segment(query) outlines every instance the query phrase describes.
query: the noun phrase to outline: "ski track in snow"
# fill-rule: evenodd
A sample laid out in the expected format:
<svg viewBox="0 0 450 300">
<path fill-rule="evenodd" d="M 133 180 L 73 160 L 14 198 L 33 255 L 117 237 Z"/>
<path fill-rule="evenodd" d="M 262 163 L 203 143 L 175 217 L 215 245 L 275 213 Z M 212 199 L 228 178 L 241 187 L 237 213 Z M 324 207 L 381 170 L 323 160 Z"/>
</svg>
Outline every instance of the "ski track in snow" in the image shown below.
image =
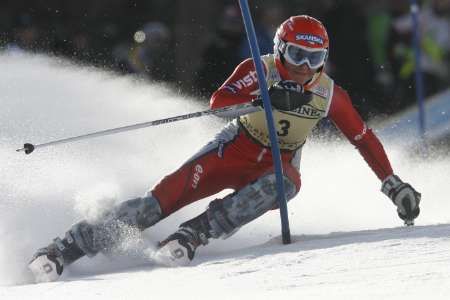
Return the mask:
<svg viewBox="0 0 450 300">
<path fill-rule="evenodd" d="M 205 199 L 177 213 L 144 232 L 144 239 L 126 244 L 128 254 L 110 258 L 99 255 L 92 259 L 84 258 L 68 268 L 59 283 L 30 284 L 29 274 L 24 273 L 25 265 L 35 250 L 49 243 L 54 237 L 63 235 L 70 225 L 83 218 L 91 218 L 119 201 L 142 195 L 163 176 L 172 171 L 193 154 L 223 126 L 223 121 L 210 117 L 196 119 L 105 137 L 37 150 L 29 156 L 14 151 L 25 142 L 40 143 L 108 128 L 121 126 L 200 110 L 207 107 L 171 91 L 166 87 L 142 82 L 131 77 L 119 76 L 93 68 L 77 66 L 65 61 L 40 55 L 16 54 L 0 54 L 0 174 L 1 199 L 0 204 L 0 299 L 138 299 L 155 297 L 193 299 L 273 299 L 278 296 L 287 299 L 422 299 L 448 299 L 450 292 L 450 221 L 449 182 L 450 158 L 433 153 L 425 160 L 407 155 L 400 146 L 383 141 L 394 168 L 401 178 L 413 184 L 422 194 L 422 212 L 414 227 L 403 228 L 392 204 L 380 191 L 380 183 L 358 154 L 348 142 L 322 142 L 313 139 L 306 144 L 301 165 L 302 188 L 298 196 L 289 203 L 289 213 L 293 244 L 281 246 L 279 212 L 272 211 L 245 227 L 227 240 L 212 241 L 207 247 L 200 248 L 192 265 L 184 268 L 171 269 L 155 266 L 151 258 L 152 248 L 155 243 L 174 231 L 180 223 L 202 211 L 210 199 Z"/>
</svg>

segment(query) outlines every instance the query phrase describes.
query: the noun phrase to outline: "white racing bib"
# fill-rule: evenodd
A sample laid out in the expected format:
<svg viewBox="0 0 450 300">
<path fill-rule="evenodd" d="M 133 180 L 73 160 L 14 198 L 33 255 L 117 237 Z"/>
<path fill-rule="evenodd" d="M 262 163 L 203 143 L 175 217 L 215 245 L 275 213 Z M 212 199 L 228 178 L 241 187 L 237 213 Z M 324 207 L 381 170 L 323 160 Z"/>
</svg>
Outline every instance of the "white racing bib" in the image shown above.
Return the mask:
<svg viewBox="0 0 450 300">
<path fill-rule="evenodd" d="M 315 125 L 323 118 L 327 116 L 333 93 L 334 82 L 327 74 L 323 73 L 319 83 L 310 91 L 314 93 L 313 99 L 307 104 L 293 111 L 281 111 L 274 109 L 273 114 L 276 130 L 279 140 L 280 149 L 287 150 L 295 150 L 302 146 Z M 252 137 L 265 146 L 270 146 L 270 138 L 264 111 L 261 111 L 244 115 L 239 117 L 239 122 Z M 273 54 L 262 56 L 262 59 L 268 71 L 266 79 L 268 86 L 271 86 L 281 79 L 275 65 L 275 59 Z M 259 90 L 255 93 L 259 94 Z"/>
</svg>

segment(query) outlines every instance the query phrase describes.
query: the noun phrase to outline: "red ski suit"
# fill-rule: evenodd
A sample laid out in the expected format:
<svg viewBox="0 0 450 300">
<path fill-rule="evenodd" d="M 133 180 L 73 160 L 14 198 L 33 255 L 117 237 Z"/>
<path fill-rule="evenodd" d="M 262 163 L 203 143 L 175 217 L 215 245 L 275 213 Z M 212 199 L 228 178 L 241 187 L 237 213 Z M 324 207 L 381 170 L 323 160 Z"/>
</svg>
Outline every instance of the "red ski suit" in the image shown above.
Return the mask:
<svg viewBox="0 0 450 300">
<path fill-rule="evenodd" d="M 226 137 L 218 135 L 215 140 L 207 145 L 172 174 L 165 177 L 150 192 L 159 200 L 163 215 L 167 216 L 177 210 L 195 201 L 217 193 L 227 188 L 239 190 L 264 175 L 273 171 L 273 164 L 270 148 L 260 143 L 252 137 L 239 121 L 226 130 Z M 381 181 L 393 173 L 390 163 L 379 140 L 365 124 L 358 113 L 352 105 L 348 93 L 333 82 L 333 91 L 327 115 L 358 150 Z M 258 88 L 252 60 L 248 59 L 240 64 L 222 86 L 211 96 L 210 107 L 213 109 L 240 103 L 248 102 L 255 98 L 255 92 Z M 300 179 L 299 166 L 294 163 L 301 150 L 301 145 L 299 149 L 287 150 L 281 149 L 281 155 L 284 173 L 296 186 L 298 192 L 301 184 Z M 276 68 L 282 80 L 290 80 L 289 76 L 277 63 Z M 267 76 L 267 68 L 265 64 L 265 71 Z M 253 77 L 249 80 L 249 74 Z"/>
</svg>

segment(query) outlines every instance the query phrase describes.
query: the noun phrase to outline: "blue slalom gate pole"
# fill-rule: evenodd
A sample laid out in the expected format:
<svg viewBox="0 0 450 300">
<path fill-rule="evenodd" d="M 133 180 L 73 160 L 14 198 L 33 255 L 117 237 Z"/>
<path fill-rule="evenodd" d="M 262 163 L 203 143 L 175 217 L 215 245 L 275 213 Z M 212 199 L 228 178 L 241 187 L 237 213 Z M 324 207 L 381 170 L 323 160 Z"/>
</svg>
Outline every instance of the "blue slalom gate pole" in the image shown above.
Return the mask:
<svg viewBox="0 0 450 300">
<path fill-rule="evenodd" d="M 410 5 L 411 15 L 413 26 L 413 44 L 415 56 L 415 71 L 416 95 L 419 113 L 419 130 L 423 145 L 425 150 L 425 120 L 424 97 L 424 88 L 422 72 L 421 67 L 421 41 L 419 29 L 419 22 L 418 17 L 420 9 L 417 0 L 410 0 Z"/>
<path fill-rule="evenodd" d="M 280 151 L 271 108 L 271 102 L 269 97 L 267 83 L 265 79 L 262 62 L 261 61 L 259 48 L 251 15 L 247 0 L 239 0 L 242 15 L 249 43 L 254 64 L 257 74 L 258 82 L 264 106 L 267 123 L 270 137 L 272 156 L 274 164 L 276 176 L 276 183 L 279 207 L 281 219 L 283 244 L 289 244 L 291 240 L 288 215 L 287 210 L 287 203 L 285 195 L 285 190 L 283 180 L 283 174 Z"/>
</svg>

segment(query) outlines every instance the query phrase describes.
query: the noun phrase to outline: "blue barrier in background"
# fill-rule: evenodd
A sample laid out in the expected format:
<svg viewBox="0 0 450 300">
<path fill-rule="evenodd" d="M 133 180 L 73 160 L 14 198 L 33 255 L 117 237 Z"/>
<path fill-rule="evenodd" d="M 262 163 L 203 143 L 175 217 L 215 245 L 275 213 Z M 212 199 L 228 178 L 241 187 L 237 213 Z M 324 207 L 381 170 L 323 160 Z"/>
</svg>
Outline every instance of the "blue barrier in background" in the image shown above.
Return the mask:
<svg viewBox="0 0 450 300">
<path fill-rule="evenodd" d="M 422 138 L 417 133 L 417 128 L 420 127 L 419 120 L 417 117 L 419 107 L 415 106 L 408 109 L 398 114 L 394 115 L 387 120 L 378 124 L 374 124 L 373 127 L 376 131 L 378 136 L 383 140 L 406 146 L 415 146 L 419 147 L 422 142 Z M 442 139 L 450 137 L 450 89 L 428 98 L 424 103 L 424 115 L 426 116 L 427 124 L 424 134 L 426 140 L 430 142 L 436 142 Z"/>
</svg>

